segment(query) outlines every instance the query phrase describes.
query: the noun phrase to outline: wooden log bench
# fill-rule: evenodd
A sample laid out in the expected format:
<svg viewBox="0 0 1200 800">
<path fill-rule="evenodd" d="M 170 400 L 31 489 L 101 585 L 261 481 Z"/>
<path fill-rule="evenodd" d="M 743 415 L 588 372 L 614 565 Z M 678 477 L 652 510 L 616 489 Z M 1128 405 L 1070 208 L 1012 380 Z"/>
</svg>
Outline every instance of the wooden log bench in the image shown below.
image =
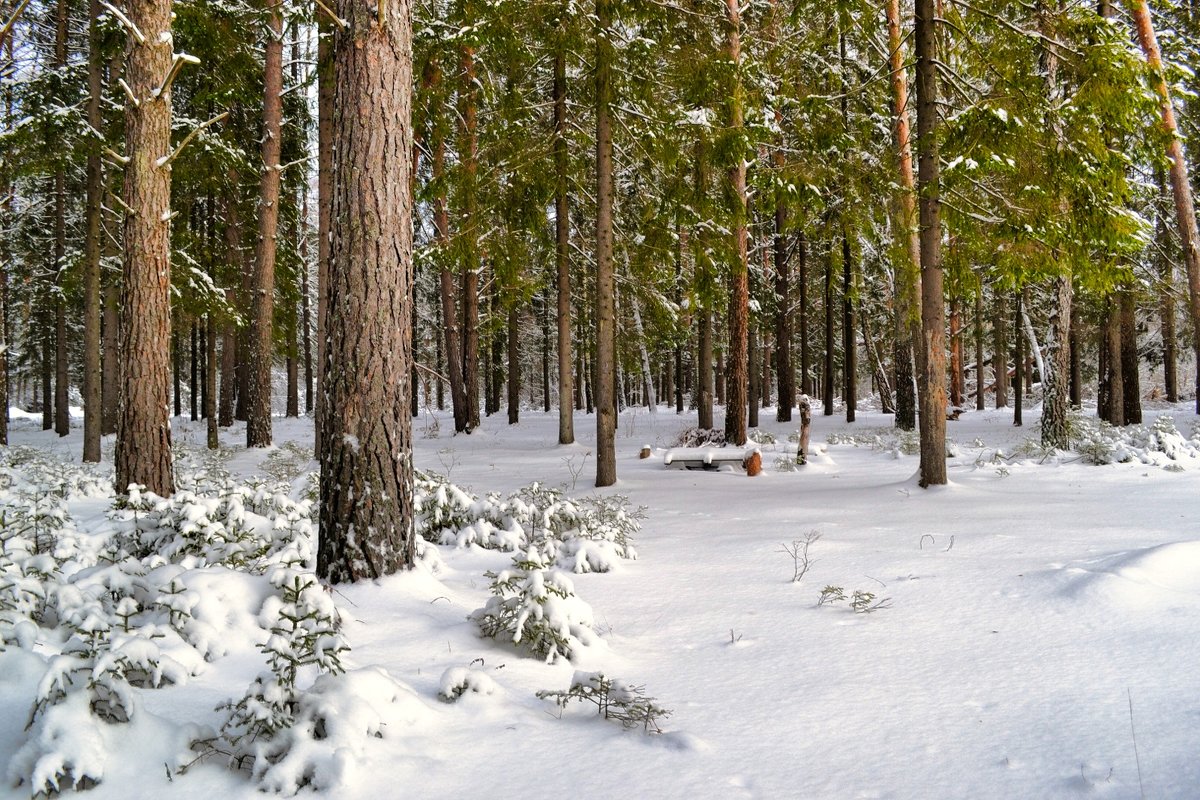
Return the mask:
<svg viewBox="0 0 1200 800">
<path fill-rule="evenodd" d="M 740 448 L 736 447 L 693 447 L 691 448 L 673 448 L 666 453 L 663 460 L 664 465 L 670 469 L 680 469 L 710 471 L 717 471 L 724 464 L 731 464 L 745 469 L 751 457 L 760 451 L 757 447 Z"/>
</svg>

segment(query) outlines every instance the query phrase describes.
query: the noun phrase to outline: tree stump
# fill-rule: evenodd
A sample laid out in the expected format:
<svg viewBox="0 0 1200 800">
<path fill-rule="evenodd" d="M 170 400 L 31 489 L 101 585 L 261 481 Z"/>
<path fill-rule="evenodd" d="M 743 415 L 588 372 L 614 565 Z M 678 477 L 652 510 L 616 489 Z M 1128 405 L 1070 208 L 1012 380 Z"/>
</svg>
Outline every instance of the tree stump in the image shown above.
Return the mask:
<svg viewBox="0 0 1200 800">
<path fill-rule="evenodd" d="M 796 465 L 807 465 L 807 460 L 810 430 L 812 414 L 810 398 L 806 395 L 801 395 L 798 402 L 800 421 L 799 441 L 796 461 Z"/>
</svg>

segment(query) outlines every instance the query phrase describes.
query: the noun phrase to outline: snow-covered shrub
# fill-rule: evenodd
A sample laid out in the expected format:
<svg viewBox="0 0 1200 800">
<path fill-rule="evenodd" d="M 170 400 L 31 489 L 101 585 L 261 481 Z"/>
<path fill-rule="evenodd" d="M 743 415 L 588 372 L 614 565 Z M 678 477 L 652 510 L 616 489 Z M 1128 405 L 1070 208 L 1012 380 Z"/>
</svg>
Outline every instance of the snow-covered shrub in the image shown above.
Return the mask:
<svg viewBox="0 0 1200 800">
<path fill-rule="evenodd" d="M 754 429 L 748 432 L 748 439 L 752 442 L 759 445 L 769 445 L 777 443 L 776 437 L 768 431 L 758 429 Z"/>
<path fill-rule="evenodd" d="M 495 681 L 487 674 L 480 670 L 467 667 L 450 667 L 444 671 L 439 684 L 438 698 L 447 703 L 454 703 L 467 694 L 492 695 L 497 693 L 499 688 Z"/>
<path fill-rule="evenodd" d="M 524 554 L 514 557 L 512 568 L 496 573 L 487 573 L 487 577 L 492 578 L 491 591 L 493 595 L 484 607 L 471 614 L 484 636 L 512 641 L 534 656 L 553 664 L 559 659 L 570 660 L 578 655 L 580 650 L 596 643 L 598 639 L 593 630 L 593 617 L 591 607 L 575 595 L 573 582 L 565 572 L 550 566 L 533 547 Z"/>
<path fill-rule="evenodd" d="M 220 734 L 221 744 L 206 743 L 213 751 L 228 753 L 234 766 L 251 766 L 255 780 L 262 782 L 272 767 L 289 758 L 295 744 L 293 727 L 307 724 L 302 713 L 305 695 L 297 685 L 302 668 L 311 667 L 321 674 L 342 673 L 341 654 L 349 649 L 340 631 L 340 614 L 329 595 L 312 574 L 288 565 L 279 565 L 270 573 L 269 580 L 278 592 L 264 603 L 260 616 L 270 635 L 259 649 L 267 656 L 269 671 L 258 675 L 240 699 L 222 706 L 228 713 Z"/>
<path fill-rule="evenodd" d="M 509 551 L 536 549 L 542 557 L 574 572 L 608 572 L 622 559 L 636 559 L 631 537 L 640 529 L 641 509 L 631 510 L 625 497 L 619 496 L 593 497 L 575 500 L 567 498 L 563 491 L 534 483 L 506 497 L 493 493 L 480 498 L 438 476 L 419 475 L 416 480 L 415 503 L 418 533 L 422 538 L 445 545 L 464 547 L 471 545 Z"/>
<path fill-rule="evenodd" d="M 1117 428 L 1104 421 L 1086 421 L 1080 424 L 1077 449 L 1087 462 L 1098 465 L 1136 461 L 1141 463 L 1180 468 L 1179 461 L 1200 458 L 1200 437 L 1186 438 L 1178 431 L 1171 417 L 1164 415 L 1159 417 L 1150 425 L 1133 425 Z"/>
<path fill-rule="evenodd" d="M 671 711 L 655 703 L 654 698 L 644 695 L 644 686 L 635 686 L 620 680 L 608 678 L 603 672 L 575 671 L 570 687 L 565 691 L 544 690 L 537 693 L 538 698 L 553 699 L 560 709 L 564 709 L 573 701 L 595 704 L 599 716 L 619 722 L 626 728 L 640 727 L 648 733 L 662 733 L 659 722 L 671 715 Z"/>
<path fill-rule="evenodd" d="M 845 444 L 857 447 L 867 447 L 875 451 L 884 452 L 896 455 L 917 455 L 920 450 L 919 432 L 885 427 L 878 428 L 868 428 L 846 433 L 832 432 L 827 437 L 828 444 Z M 797 435 L 792 441 L 799 441 Z"/>
<path fill-rule="evenodd" d="M 706 445 L 721 446 L 726 445 L 725 432 L 720 429 L 708 429 L 697 427 L 682 430 L 670 446 L 672 447 L 697 447 Z"/>
<path fill-rule="evenodd" d="M 113 542 L 113 558 L 130 556 L 143 559 L 156 555 L 170 562 L 179 563 L 190 557 L 198 565 L 220 565 L 260 572 L 294 550 L 305 563 L 312 563 L 315 534 L 310 499 L 295 501 L 289 496 L 286 485 L 259 483 L 237 484 L 228 480 L 205 494 L 180 490 L 169 498 L 161 498 L 133 484 L 127 496 L 118 498 L 110 515 L 118 533 Z"/>
<path fill-rule="evenodd" d="M 243 766 L 249 767 L 252 779 L 260 790 L 291 796 L 303 788 L 330 792 L 354 783 L 354 767 L 377 741 L 420 723 L 429 716 L 429 710 L 410 687 L 396 681 L 377 666 L 346 672 L 329 672 L 319 675 L 308 690 L 297 694 L 286 726 L 280 726 L 268 737 L 254 742 L 252 762 L 242 756 Z M 199 742 L 201 748 L 214 745 Z"/>
</svg>

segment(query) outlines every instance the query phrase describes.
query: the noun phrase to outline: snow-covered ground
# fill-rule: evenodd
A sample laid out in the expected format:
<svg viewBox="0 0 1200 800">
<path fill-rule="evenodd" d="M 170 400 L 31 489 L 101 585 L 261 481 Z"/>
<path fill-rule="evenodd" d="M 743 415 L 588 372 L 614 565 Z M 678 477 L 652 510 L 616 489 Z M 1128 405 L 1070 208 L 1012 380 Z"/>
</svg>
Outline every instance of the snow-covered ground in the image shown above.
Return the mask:
<svg viewBox="0 0 1200 800">
<path fill-rule="evenodd" d="M 574 662 L 543 663 L 510 644 L 482 638 L 470 615 L 490 598 L 488 573 L 512 566 L 513 552 L 439 545 L 440 565 L 327 594 L 343 613 L 347 679 L 325 688 L 327 726 L 327 739 L 305 742 L 311 777 L 332 798 L 931 798 L 1200 798 L 1200 444 L 1189 405 L 1149 409 L 1143 438 L 1095 448 L 1132 460 L 1097 467 L 1077 454 L 1048 455 L 1024 444 L 1036 440 L 1036 410 L 1016 429 L 1009 411 L 968 412 L 947 426 L 954 445 L 948 487 L 922 491 L 916 484 L 917 459 L 890 429 L 891 417 L 865 411 L 854 424 L 817 415 L 810 464 L 794 471 L 781 470 L 793 428 L 764 411 L 763 475 L 664 469 L 662 455 L 695 416 L 625 411 L 617 435 L 619 485 L 605 490 L 645 509 L 634 560 L 620 559 L 611 572 L 572 574 L 575 593 L 591 607 L 598 643 L 579 649 Z M 214 754 L 180 774 L 189 740 L 221 727 L 220 703 L 240 698 L 267 661 L 260 651 L 265 579 L 212 571 L 194 562 L 158 567 L 185 582 L 218 639 L 203 658 L 178 661 L 190 676 L 169 687 L 136 689 L 131 722 L 61 729 L 35 753 L 88 752 L 103 776 L 90 798 L 261 797 L 247 772 L 233 772 Z M 496 415 L 470 436 L 453 436 L 449 415 L 426 413 L 414 423 L 417 465 L 477 494 L 509 493 L 536 481 L 579 497 L 594 493 L 594 418 L 577 415 L 575 446 L 556 445 L 557 414 L 525 411 L 517 427 Z M 32 736 L 53 734 L 44 721 L 25 730 L 48 657 L 63 644 L 45 629 L 38 640 L 0 652 L 0 764 L 9 765 Z M 661 735 L 626 729 L 579 703 L 561 709 L 536 692 L 568 689 L 576 670 L 597 671 L 639 687 L 672 714 L 660 720 Z M 306 420 L 276 420 L 276 439 L 301 446 L 245 453 L 241 426 L 222 433 L 226 469 L 241 477 L 301 470 L 312 429 Z M 11 441 L 78 460 L 79 433 L 62 441 L 30 420 L 17 420 Z M 66 505 L 78 530 L 99 534 L 115 525 L 105 513 L 112 501 L 83 493 Z M 481 690 L 446 704 L 437 695 L 463 673 Z M 798 583 L 789 547 L 808 538 L 811 565 Z M 203 424 L 175 420 L 175 439 L 203 443 Z M 10 768 L 0 798 L 29 797 Z M 1148 429 L 1162 412 L 1171 414 L 1180 436 Z M 838 587 L 846 599 L 820 604 L 825 587 Z M 308 666 L 298 683 L 308 689 L 317 673 Z M 850 605 L 857 591 L 869 609 L 859 614 Z"/>
</svg>

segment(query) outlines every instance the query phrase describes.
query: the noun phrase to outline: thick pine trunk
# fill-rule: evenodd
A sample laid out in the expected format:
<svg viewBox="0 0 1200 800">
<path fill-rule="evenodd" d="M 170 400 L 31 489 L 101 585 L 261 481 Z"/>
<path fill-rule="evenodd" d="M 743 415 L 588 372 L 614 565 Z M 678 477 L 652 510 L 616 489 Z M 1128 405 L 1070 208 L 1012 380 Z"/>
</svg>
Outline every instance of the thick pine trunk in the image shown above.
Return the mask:
<svg viewBox="0 0 1200 800">
<path fill-rule="evenodd" d="M 279 168 L 282 142 L 283 34 L 281 0 L 268 0 L 268 17 L 264 64 L 263 138 L 261 144 L 262 174 L 260 183 L 259 222 L 250 299 L 249 356 L 247 447 L 266 447 L 272 444 L 271 398 L 271 371 L 273 351 L 273 326 L 274 292 L 281 177 Z"/>
<path fill-rule="evenodd" d="M 1188 169 L 1176 122 L 1169 88 L 1164 78 L 1160 52 L 1146 0 L 1126 0 L 1137 30 L 1139 42 L 1155 78 L 1155 87 L 1159 96 L 1163 127 L 1168 139 L 1167 154 L 1170 164 L 1169 174 L 1188 281 L 1189 307 L 1193 330 L 1193 347 L 1197 362 L 1200 365 L 1200 233 L 1197 229 L 1196 211 L 1188 178 Z M 1200 415 L 1200 369 L 1197 369 L 1195 411 Z"/>
<path fill-rule="evenodd" d="M 915 43 L 917 62 L 918 177 L 921 274 L 922 357 L 917 360 L 921 367 L 919 379 L 920 413 L 920 485 L 925 487 L 947 483 L 945 440 L 946 412 L 945 314 L 941 257 L 940 186 L 937 135 L 938 100 L 937 93 L 938 44 L 936 34 L 935 0 L 916 0 Z"/>
<path fill-rule="evenodd" d="M 1070 445 L 1068 412 L 1070 407 L 1069 387 L 1070 369 L 1070 345 L 1069 336 L 1073 296 L 1072 277 L 1068 272 L 1055 278 L 1049 324 L 1049 333 L 1046 372 L 1043 376 L 1043 409 L 1041 425 L 1041 442 L 1043 446 L 1066 450 Z"/>
<path fill-rule="evenodd" d="M 1054 278 L 1046 356 L 1040 375 L 1043 387 L 1043 404 L 1041 424 L 1041 442 L 1043 446 L 1063 450 L 1070 448 L 1070 435 L 1068 414 L 1070 407 L 1071 349 L 1070 337 L 1073 306 L 1073 279 L 1069 264 L 1058 263 L 1059 274 Z M 1062 120 L 1057 109 L 1062 105 L 1063 93 L 1058 77 L 1058 57 L 1053 48 L 1044 47 L 1042 58 L 1042 66 L 1051 110 L 1047 115 L 1046 124 L 1054 138 L 1052 145 L 1058 152 L 1065 146 Z M 1067 199 L 1061 196 L 1056 200 L 1061 217 L 1069 217 L 1070 209 Z M 1056 261 L 1061 261 L 1061 254 L 1057 251 L 1053 254 Z"/>
<path fill-rule="evenodd" d="M 616 480 L 615 445 L 616 416 L 615 399 L 615 297 L 613 251 L 613 150 L 611 113 L 614 102 L 612 80 L 614 55 L 611 40 L 612 0 L 596 0 L 596 50 L 595 73 L 596 101 L 596 172 L 597 180 L 596 245 L 596 360 L 595 369 L 597 424 L 596 487 L 611 486 Z"/>
<path fill-rule="evenodd" d="M 734 259 L 731 265 L 729 309 L 728 313 L 729 343 L 726 389 L 725 433 L 727 442 L 740 446 L 745 444 L 747 436 L 749 282 L 747 213 L 747 183 L 746 158 L 739 148 L 733 155 L 734 161 L 727 174 L 734 206 L 732 217 Z M 729 129 L 739 132 L 743 126 L 742 89 L 739 71 L 741 59 L 740 28 L 741 24 L 738 0 L 726 0 L 726 48 L 734 73 L 729 100 Z"/>
<path fill-rule="evenodd" d="M 329 333 L 322 376 L 324 434 L 321 445 L 320 524 L 317 573 L 332 583 L 375 578 L 412 566 L 415 553 L 409 384 L 411 377 L 412 251 L 411 202 L 411 37 L 409 0 L 376 3 L 363 0 L 338 0 L 335 11 L 349 26 L 334 35 L 332 46 L 336 77 L 333 104 L 332 135 L 338 146 L 334 163 L 327 321 Z"/>
<path fill-rule="evenodd" d="M 170 281 L 170 167 L 159 162 L 170 154 L 170 90 L 159 91 L 172 64 L 171 0 L 129 0 L 126 13 L 145 39 L 131 41 L 125 78 L 137 103 L 128 103 L 125 110 L 126 156 L 124 203 L 129 210 L 124 223 L 124 253 L 120 347 L 120 402 L 115 460 L 117 492 L 125 493 L 132 482 L 166 497 L 174 492 L 170 426 L 167 411 L 170 383 L 169 343 L 171 332 Z"/>
<path fill-rule="evenodd" d="M 920 342 L 920 270 L 921 258 L 912 157 L 906 59 L 903 46 L 899 0 L 887 0 L 886 11 L 888 31 L 892 110 L 898 159 L 897 168 L 899 190 L 895 202 L 895 230 L 903 239 L 905 257 L 897 259 L 895 270 L 894 341 L 894 364 L 896 395 L 895 426 L 903 430 L 912 430 L 916 428 L 917 400 L 914 373 L 915 343 Z"/>
</svg>

